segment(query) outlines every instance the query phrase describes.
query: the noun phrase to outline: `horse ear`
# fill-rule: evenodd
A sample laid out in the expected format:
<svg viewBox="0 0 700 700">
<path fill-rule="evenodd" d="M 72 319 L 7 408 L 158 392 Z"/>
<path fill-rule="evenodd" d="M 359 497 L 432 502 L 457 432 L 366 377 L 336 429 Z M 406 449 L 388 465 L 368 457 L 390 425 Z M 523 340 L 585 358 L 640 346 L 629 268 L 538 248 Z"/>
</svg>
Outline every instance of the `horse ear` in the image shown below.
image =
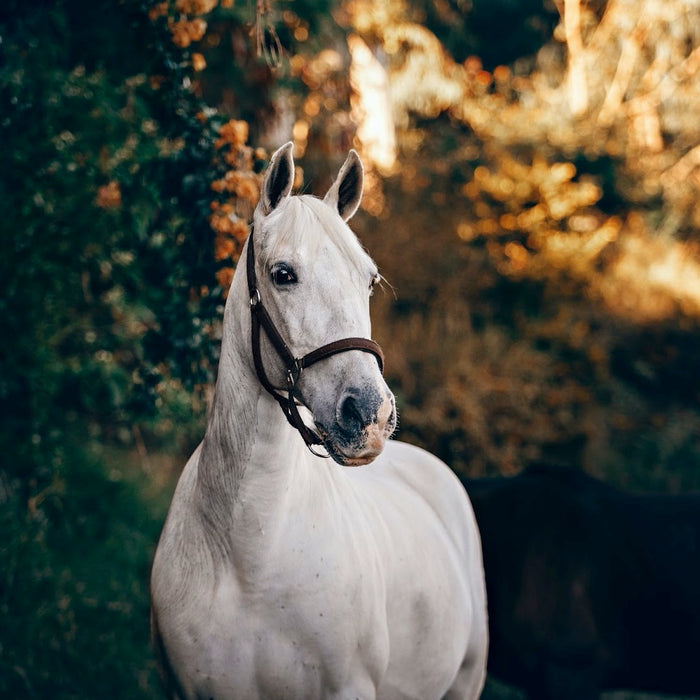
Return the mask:
<svg viewBox="0 0 700 700">
<path fill-rule="evenodd" d="M 263 215 L 267 215 L 272 211 L 285 199 L 290 195 L 294 179 L 293 144 L 291 141 L 281 147 L 273 154 L 263 180 L 261 195 L 258 207 Z"/>
<path fill-rule="evenodd" d="M 362 196 L 364 172 L 362 163 L 358 153 L 351 149 L 335 180 L 324 199 L 329 205 L 336 208 L 343 220 L 348 221 L 355 213 L 359 205 Z"/>
</svg>

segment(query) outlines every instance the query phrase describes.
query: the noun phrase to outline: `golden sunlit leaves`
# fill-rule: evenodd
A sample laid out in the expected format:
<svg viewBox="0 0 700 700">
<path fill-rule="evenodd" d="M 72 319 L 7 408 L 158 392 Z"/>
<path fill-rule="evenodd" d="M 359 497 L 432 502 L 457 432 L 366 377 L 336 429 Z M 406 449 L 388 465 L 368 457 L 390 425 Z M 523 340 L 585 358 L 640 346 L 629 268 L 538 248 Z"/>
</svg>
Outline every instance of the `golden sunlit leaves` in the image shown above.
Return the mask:
<svg viewBox="0 0 700 700">
<path fill-rule="evenodd" d="M 620 240 L 620 252 L 598 285 L 598 291 L 608 307 L 616 314 L 646 323 L 658 321 L 671 317 L 680 313 L 687 318 L 700 318 L 700 246 L 694 242 L 685 242 L 656 238 L 644 230 L 635 228 L 635 232 Z M 629 229 L 635 223 L 627 221 Z"/>
<path fill-rule="evenodd" d="M 220 128 L 218 138 L 215 142 L 215 147 L 219 149 L 225 146 L 229 146 L 230 151 L 236 152 L 247 143 L 249 129 L 248 125 L 245 121 L 231 119 Z"/>
<path fill-rule="evenodd" d="M 215 260 L 220 261 L 226 259 L 235 260 L 240 249 L 248 234 L 248 226 L 246 221 L 236 216 L 234 206 L 230 203 L 219 204 L 218 202 L 212 202 L 212 214 L 210 218 L 210 223 L 217 235 L 215 241 Z"/>
<path fill-rule="evenodd" d="M 233 277 L 234 271 L 232 267 L 221 267 L 216 273 L 216 280 L 220 287 L 224 290 L 223 295 L 224 297 L 227 296 L 228 290 L 230 287 Z"/>
<path fill-rule="evenodd" d="M 211 189 L 219 198 L 211 202 L 210 224 L 215 233 L 214 248 L 215 259 L 222 265 L 217 271 L 216 278 L 222 289 L 228 290 L 233 274 L 233 266 L 238 259 L 249 231 L 248 222 L 258 201 L 262 176 L 254 171 L 254 160 L 265 158 L 266 154 L 247 145 L 249 126 L 244 120 L 230 120 L 220 127 L 215 145 L 221 160 L 227 169 L 222 177 L 212 182 Z"/>
<path fill-rule="evenodd" d="M 591 209 L 601 197 L 601 189 L 589 179 L 574 180 L 577 170 L 571 162 L 549 163 L 536 157 L 530 165 L 518 161 L 507 151 L 494 150 L 494 171 L 482 165 L 475 168 L 472 180 L 462 188 L 464 195 L 472 201 L 477 220 L 474 224 L 458 223 L 457 235 L 464 240 L 472 240 L 479 236 L 496 236 L 505 241 L 502 245 L 492 244 L 491 249 L 500 260 L 505 255 L 505 272 L 519 275 L 534 270 L 535 260 L 534 253 L 539 252 L 546 264 L 556 270 L 567 269 L 581 271 L 581 263 L 592 264 L 608 243 L 614 239 L 620 223 L 614 216 L 607 219 L 596 214 Z M 522 242 L 512 240 L 513 235 L 521 236 Z"/>
<path fill-rule="evenodd" d="M 168 26 L 172 34 L 174 44 L 181 48 L 186 48 L 193 42 L 200 41 L 206 32 L 207 24 L 202 18 L 173 20 L 171 17 L 168 22 Z"/>
<path fill-rule="evenodd" d="M 150 7 L 148 11 L 148 16 L 151 21 L 154 21 L 161 17 L 166 16 L 168 12 L 169 3 L 166 1 L 157 3 Z"/>
<path fill-rule="evenodd" d="M 700 108 L 700 6 L 680 0 L 655 1 L 608 0 L 604 10 L 584 0 L 566 0 L 558 4 L 562 19 L 553 36 L 567 48 L 540 52 L 534 71 L 520 75 L 517 67 L 497 66 L 490 73 L 475 55 L 458 64 L 444 50 L 438 38 L 413 20 L 405 0 L 350 0 L 344 4 L 347 20 L 359 36 L 350 42 L 352 64 L 379 63 L 372 109 L 357 110 L 358 140 L 368 155 L 372 152 L 371 138 L 359 138 L 364 129 L 377 134 L 388 130 L 369 125 L 386 122 L 401 137 L 396 148 L 403 148 L 402 169 L 410 154 L 420 152 L 427 134 L 414 127 L 415 117 L 432 118 L 442 113 L 467 126 L 478 141 L 475 149 L 462 148 L 463 157 L 474 162 L 473 176 L 461 187 L 469 206 L 455 227 L 458 238 L 471 244 L 483 238 L 499 271 L 510 276 L 543 279 L 568 275 L 589 286 L 590 294 L 608 301 L 622 314 L 622 306 L 612 301 L 623 294 L 624 285 L 636 285 L 635 299 L 653 290 L 666 299 L 665 303 L 625 305 L 624 313 L 635 318 L 658 318 L 658 308 L 675 309 L 683 298 L 684 309 L 695 309 L 686 292 L 650 282 L 660 269 L 626 240 L 646 240 L 652 248 L 655 235 L 662 237 L 668 249 L 686 245 L 669 239 L 691 237 L 700 225 L 700 122 L 695 118 Z M 619 217 L 604 212 L 603 172 L 616 171 L 606 194 L 626 200 L 629 210 Z M 666 269 L 676 269 L 664 279 L 684 280 L 684 289 L 694 289 L 683 270 L 680 253 L 665 258 Z M 420 191 L 425 176 L 407 174 L 401 174 L 407 190 Z M 638 215 L 635 230 L 630 228 L 635 206 L 660 212 L 656 216 Z M 363 86 L 355 80 L 356 105 L 361 103 Z M 611 271 L 626 270 L 626 257 L 636 276 Z M 580 172 L 568 159 L 577 156 L 584 169 Z M 430 201 L 440 201 L 440 193 L 429 192 Z M 589 162 L 595 175 L 584 172 Z M 437 173 L 440 163 L 429 166 Z"/>
<path fill-rule="evenodd" d="M 298 119 L 294 124 L 292 128 L 292 134 L 295 146 L 294 155 L 297 157 L 301 157 L 306 149 L 310 126 L 310 122 L 305 119 Z"/>
<path fill-rule="evenodd" d="M 176 46 L 182 49 L 187 49 L 193 43 L 201 41 L 207 31 L 207 23 L 203 16 L 212 12 L 217 6 L 226 7 L 232 4 L 226 0 L 168 0 L 153 4 L 148 11 L 149 19 L 154 22 L 162 18 L 166 18 L 168 29 Z M 193 54 L 192 59 L 193 70 L 202 71 L 206 65 L 202 54 Z"/>
<path fill-rule="evenodd" d="M 211 186 L 212 190 L 218 193 L 228 193 L 244 199 L 254 204 L 257 200 L 259 196 L 259 187 L 258 180 L 256 175 L 236 170 L 228 170 L 223 178 L 214 181 Z"/>
<path fill-rule="evenodd" d="M 200 72 L 206 68 L 206 61 L 203 55 L 196 52 L 192 54 L 191 61 L 194 72 Z"/>
<path fill-rule="evenodd" d="M 310 59 L 305 59 L 298 55 L 297 60 L 303 82 L 312 90 L 317 90 L 321 88 L 327 80 L 333 79 L 335 74 L 343 70 L 345 66 L 342 56 L 336 51 L 332 49 L 324 49 Z"/>
<path fill-rule="evenodd" d="M 209 13 L 219 4 L 217 0 L 176 0 L 175 5 L 176 10 L 181 13 L 191 15 L 200 15 Z"/>
<path fill-rule="evenodd" d="M 406 126 L 408 114 L 412 112 L 428 117 L 434 117 L 459 102 L 465 90 L 464 70 L 450 59 L 438 39 L 428 30 L 422 26 L 404 21 L 384 28 L 383 37 L 387 52 L 392 58 L 389 74 L 392 104 L 398 125 Z"/>
</svg>

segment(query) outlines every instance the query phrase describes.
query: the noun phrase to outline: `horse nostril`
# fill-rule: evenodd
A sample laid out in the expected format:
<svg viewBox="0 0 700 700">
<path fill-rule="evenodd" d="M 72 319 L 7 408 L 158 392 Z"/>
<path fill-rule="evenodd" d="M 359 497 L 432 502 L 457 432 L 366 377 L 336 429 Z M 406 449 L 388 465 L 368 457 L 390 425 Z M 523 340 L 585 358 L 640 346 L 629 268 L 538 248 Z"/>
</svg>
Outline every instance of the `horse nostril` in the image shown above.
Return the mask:
<svg viewBox="0 0 700 700">
<path fill-rule="evenodd" d="M 344 396 L 339 405 L 337 415 L 338 422 L 341 428 L 347 432 L 359 432 L 367 423 L 359 398 L 353 393 L 349 393 Z"/>
</svg>

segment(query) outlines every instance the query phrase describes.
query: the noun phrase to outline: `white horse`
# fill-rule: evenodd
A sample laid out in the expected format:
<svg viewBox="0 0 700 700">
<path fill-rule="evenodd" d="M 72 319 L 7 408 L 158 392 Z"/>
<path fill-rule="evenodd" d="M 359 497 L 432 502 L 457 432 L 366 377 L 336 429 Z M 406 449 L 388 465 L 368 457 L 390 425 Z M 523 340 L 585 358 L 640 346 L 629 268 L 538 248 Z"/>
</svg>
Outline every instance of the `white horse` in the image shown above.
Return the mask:
<svg viewBox="0 0 700 700">
<path fill-rule="evenodd" d="M 381 375 L 381 350 L 370 340 L 369 297 L 379 272 L 345 222 L 357 211 L 364 173 L 358 155 L 352 150 L 325 198 L 290 196 L 294 169 L 291 143 L 275 152 L 265 177 L 246 250 L 247 268 L 236 271 L 225 309 L 221 356 L 215 398 L 205 436 L 181 475 L 155 555 L 151 582 L 153 634 L 170 697 L 193 699 L 417 698 L 478 698 L 484 681 L 487 652 L 487 618 L 480 541 L 471 506 L 462 485 L 444 463 L 422 450 L 396 441 L 385 442 L 395 428 L 394 399 Z M 314 454 L 304 443 L 320 443 L 342 468 Z"/>
</svg>

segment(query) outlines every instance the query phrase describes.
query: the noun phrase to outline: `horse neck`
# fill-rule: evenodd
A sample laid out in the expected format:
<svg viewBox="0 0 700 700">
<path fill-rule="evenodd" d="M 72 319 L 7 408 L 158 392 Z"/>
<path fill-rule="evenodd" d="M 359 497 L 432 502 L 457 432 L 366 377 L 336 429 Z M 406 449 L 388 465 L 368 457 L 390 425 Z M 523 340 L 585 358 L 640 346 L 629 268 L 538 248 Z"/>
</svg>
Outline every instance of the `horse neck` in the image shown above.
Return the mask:
<svg viewBox="0 0 700 700">
<path fill-rule="evenodd" d="M 280 494 L 289 493 L 289 482 L 308 466 L 309 455 L 300 436 L 287 422 L 277 402 L 264 390 L 255 373 L 252 359 L 250 314 L 243 266 L 234 277 L 225 311 L 221 356 L 214 400 L 197 467 L 197 485 L 201 514 L 209 529 L 220 536 L 235 529 L 240 532 L 244 523 L 270 520 L 272 511 L 279 507 Z"/>
</svg>

